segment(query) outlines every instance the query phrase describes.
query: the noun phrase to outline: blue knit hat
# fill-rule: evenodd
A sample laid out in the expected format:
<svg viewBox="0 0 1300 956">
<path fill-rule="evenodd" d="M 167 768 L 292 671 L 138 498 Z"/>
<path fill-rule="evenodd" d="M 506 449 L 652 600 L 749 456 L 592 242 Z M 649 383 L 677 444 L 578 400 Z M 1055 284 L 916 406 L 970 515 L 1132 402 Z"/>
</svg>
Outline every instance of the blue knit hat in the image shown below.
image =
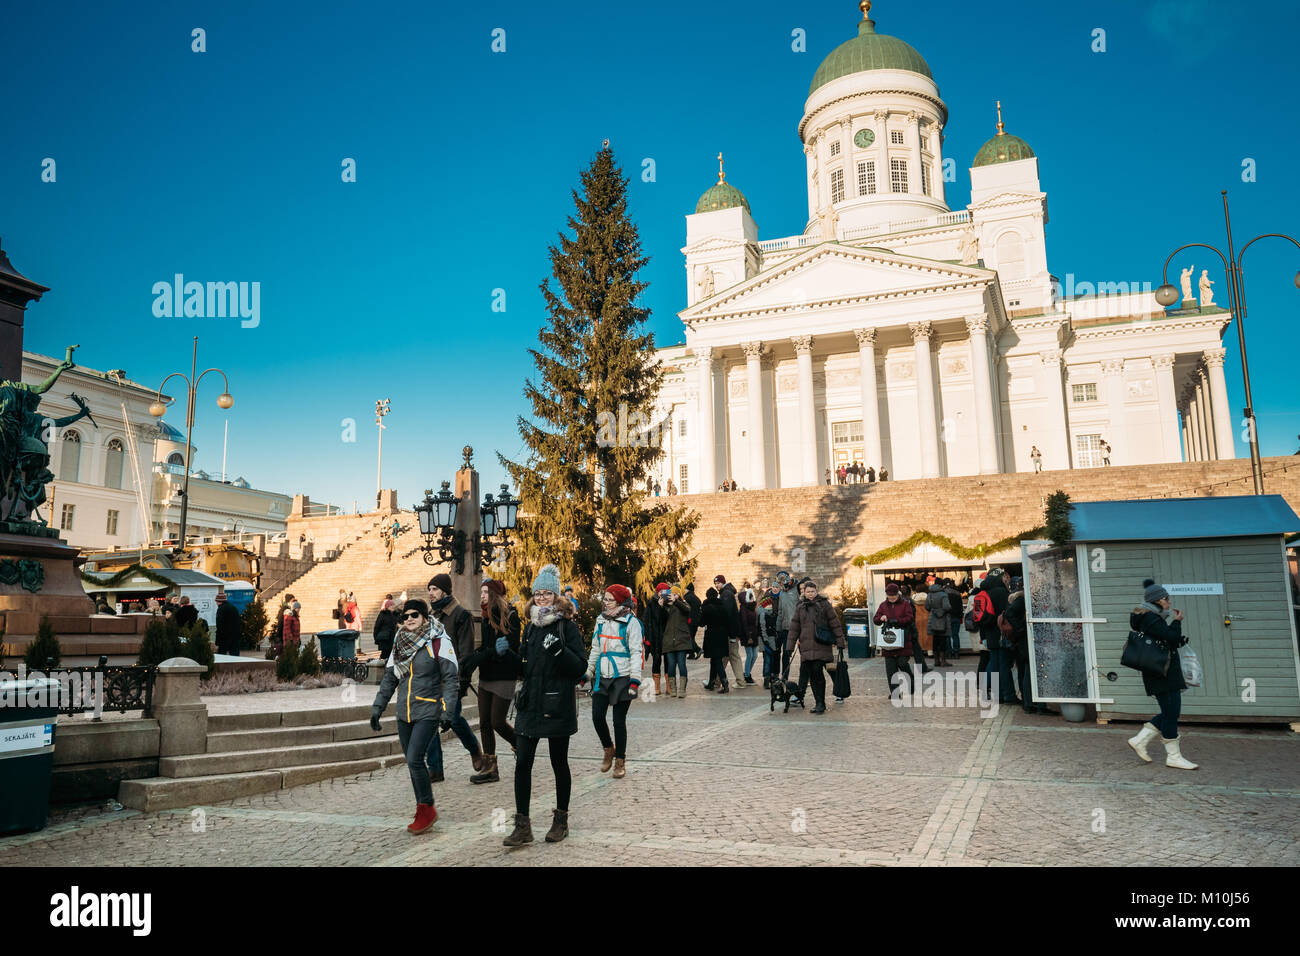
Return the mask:
<svg viewBox="0 0 1300 956">
<path fill-rule="evenodd" d="M 535 593 L 542 590 L 549 591 L 558 595 L 562 593 L 559 570 L 555 564 L 547 564 L 541 568 L 533 582 L 531 590 Z"/>
</svg>

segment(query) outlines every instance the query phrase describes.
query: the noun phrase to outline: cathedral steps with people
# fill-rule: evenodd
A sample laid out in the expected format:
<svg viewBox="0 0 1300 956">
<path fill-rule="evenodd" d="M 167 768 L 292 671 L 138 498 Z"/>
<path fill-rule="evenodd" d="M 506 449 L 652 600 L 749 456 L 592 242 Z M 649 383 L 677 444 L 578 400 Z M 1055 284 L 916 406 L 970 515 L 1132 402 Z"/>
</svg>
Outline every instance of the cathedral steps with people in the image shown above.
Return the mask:
<svg viewBox="0 0 1300 956">
<path fill-rule="evenodd" d="M 852 560 L 898 544 L 920 531 L 943 536 L 966 548 L 992 543 L 1042 526 L 1046 497 L 1060 489 L 1075 501 L 1240 495 L 1252 493 L 1250 459 L 1212 461 L 909 480 L 685 496 L 673 499 L 699 512 L 701 521 L 693 539 L 699 563 L 696 579 L 705 580 L 719 572 L 739 582 L 791 567 L 802 548 L 803 567 L 824 588 L 859 587 L 865 579 Z M 1264 458 L 1266 492 L 1283 495 L 1291 506 L 1300 510 L 1300 457 Z"/>
</svg>

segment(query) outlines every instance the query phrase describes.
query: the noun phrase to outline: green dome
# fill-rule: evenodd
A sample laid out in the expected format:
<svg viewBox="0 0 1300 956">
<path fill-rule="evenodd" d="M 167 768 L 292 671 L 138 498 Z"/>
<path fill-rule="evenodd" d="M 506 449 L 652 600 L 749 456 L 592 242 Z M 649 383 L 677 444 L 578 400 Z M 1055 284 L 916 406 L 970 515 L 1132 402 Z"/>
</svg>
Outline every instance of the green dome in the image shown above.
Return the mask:
<svg viewBox="0 0 1300 956">
<path fill-rule="evenodd" d="M 911 46 L 898 38 L 876 33 L 874 21 L 865 19 L 859 22 L 859 35 L 839 45 L 822 61 L 815 73 L 810 86 L 809 96 L 822 86 L 838 78 L 856 73 L 886 69 L 913 72 L 934 80 L 930 69 L 919 53 Z"/>
<path fill-rule="evenodd" d="M 748 201 L 740 191 L 730 184 L 724 181 L 720 181 L 703 193 L 697 202 L 695 209 L 696 214 L 737 207 L 742 207 L 752 215 Z"/>
<path fill-rule="evenodd" d="M 1035 153 L 1025 141 L 1017 136 L 1000 132 L 986 142 L 977 153 L 973 163 L 974 168 L 1006 162 L 1010 162 L 1034 157 Z"/>
</svg>

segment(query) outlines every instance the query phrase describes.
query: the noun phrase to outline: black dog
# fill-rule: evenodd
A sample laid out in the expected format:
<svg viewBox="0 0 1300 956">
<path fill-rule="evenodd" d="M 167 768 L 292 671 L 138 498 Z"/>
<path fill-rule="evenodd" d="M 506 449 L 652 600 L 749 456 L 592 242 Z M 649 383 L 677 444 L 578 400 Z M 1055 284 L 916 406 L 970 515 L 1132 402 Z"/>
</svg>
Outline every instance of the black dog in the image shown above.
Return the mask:
<svg viewBox="0 0 1300 956">
<path fill-rule="evenodd" d="M 770 712 L 774 712 L 775 706 L 778 702 L 784 703 L 784 713 L 788 713 L 792 704 L 797 704 L 800 708 L 804 708 L 804 703 L 799 693 L 799 686 L 797 682 L 777 678 L 773 678 L 770 687 L 771 697 Z"/>
</svg>

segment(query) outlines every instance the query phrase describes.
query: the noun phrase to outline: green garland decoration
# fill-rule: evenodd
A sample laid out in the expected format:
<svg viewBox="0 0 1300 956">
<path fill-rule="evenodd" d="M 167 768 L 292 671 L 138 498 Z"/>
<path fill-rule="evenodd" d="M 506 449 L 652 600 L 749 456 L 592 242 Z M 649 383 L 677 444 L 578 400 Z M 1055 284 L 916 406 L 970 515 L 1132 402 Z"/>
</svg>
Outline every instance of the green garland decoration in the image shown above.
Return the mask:
<svg viewBox="0 0 1300 956">
<path fill-rule="evenodd" d="M 1040 538 L 1045 528 L 1039 527 L 992 543 L 978 544 L 972 547 L 966 547 L 945 536 L 922 530 L 917 531 L 904 541 L 864 557 L 860 555 L 853 560 L 853 564 L 860 567 L 859 558 L 865 564 L 874 565 L 897 559 L 908 553 L 921 544 L 935 544 L 955 557 L 965 560 L 976 560 L 1017 545 L 1022 540 Z"/>
</svg>

